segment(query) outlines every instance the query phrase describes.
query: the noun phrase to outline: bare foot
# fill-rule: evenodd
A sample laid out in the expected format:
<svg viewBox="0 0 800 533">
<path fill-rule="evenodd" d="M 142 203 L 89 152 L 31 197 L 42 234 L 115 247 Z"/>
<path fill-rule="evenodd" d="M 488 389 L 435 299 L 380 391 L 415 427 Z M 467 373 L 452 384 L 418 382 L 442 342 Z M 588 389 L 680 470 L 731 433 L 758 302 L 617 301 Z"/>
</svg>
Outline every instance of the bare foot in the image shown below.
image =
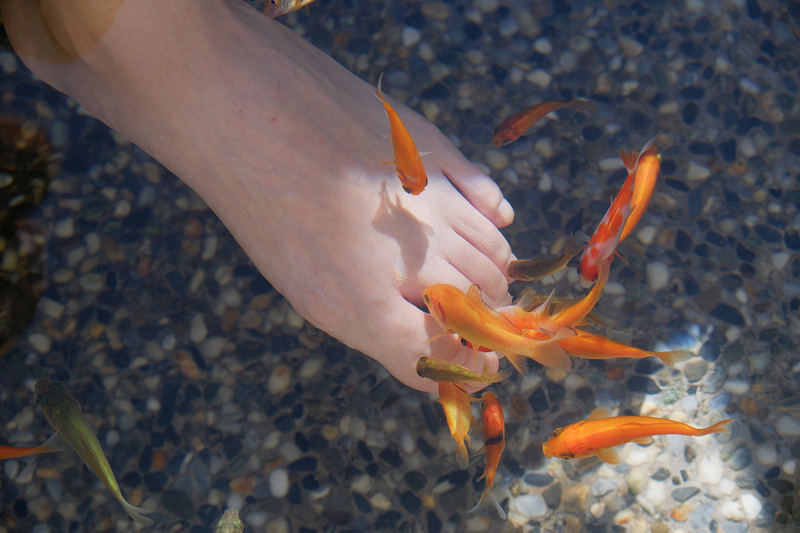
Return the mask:
<svg viewBox="0 0 800 533">
<path fill-rule="evenodd" d="M 76 61 L 55 64 L 34 49 L 20 46 L 19 28 L 3 3 L 3 14 L 20 57 L 41 79 L 72 96 L 89 111 L 148 152 L 193 188 L 215 211 L 267 279 L 309 321 L 346 344 L 378 360 L 400 381 L 420 390 L 436 391 L 435 385 L 416 376 L 415 365 L 419 355 L 433 355 L 472 365 L 472 355 L 453 338 L 425 344 L 440 329 L 431 317 L 419 309 L 423 288 L 435 282 L 451 283 L 464 289 L 477 282 L 487 299 L 496 304 L 508 303 L 506 268 L 511 258 L 509 246 L 497 229 L 512 222 L 513 211 L 492 180 L 460 154 L 436 127 L 414 112 L 390 100 L 422 151 L 433 152 L 423 158 L 430 183 L 419 197 L 403 193 L 393 167 L 380 162 L 392 159 L 392 146 L 384 137 L 390 126 L 372 85 L 364 82 L 278 22 L 270 21 L 240 1 L 220 2 L 128 0 L 120 8 L 108 32 Z M 498 364 L 494 354 L 481 354 L 494 372 Z"/>
</svg>

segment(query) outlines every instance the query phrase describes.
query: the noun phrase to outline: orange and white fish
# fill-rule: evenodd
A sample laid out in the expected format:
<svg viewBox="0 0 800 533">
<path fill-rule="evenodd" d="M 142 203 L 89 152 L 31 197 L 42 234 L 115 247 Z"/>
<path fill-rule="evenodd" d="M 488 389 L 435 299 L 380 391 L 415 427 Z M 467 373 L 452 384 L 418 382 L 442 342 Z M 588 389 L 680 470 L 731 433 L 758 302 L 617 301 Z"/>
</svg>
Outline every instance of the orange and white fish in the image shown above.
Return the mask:
<svg viewBox="0 0 800 533">
<path fill-rule="evenodd" d="M 662 159 L 658 149 L 653 143 L 654 138 L 645 145 L 635 164 L 636 168 L 636 174 L 633 192 L 630 203 L 631 210 L 619 240 L 620 243 L 630 234 L 643 215 L 651 199 L 658 176 Z M 632 155 L 627 153 L 623 159 L 630 163 Z"/>
<path fill-rule="evenodd" d="M 528 357 L 546 366 L 569 372 L 572 368 L 571 358 L 557 345 L 557 340 L 566 336 L 575 334 L 571 331 L 555 331 L 552 337 L 542 340 L 531 339 L 522 335 L 521 331 L 495 310 L 484 303 L 478 285 L 472 285 L 466 294 L 454 286 L 440 283 L 428 286 L 423 293 L 423 299 L 432 316 L 446 332 L 429 339 L 429 342 L 449 333 L 455 333 L 470 343 L 476 351 L 480 346 L 505 356 L 520 373 L 525 373 L 524 357 Z"/>
<path fill-rule="evenodd" d="M 496 147 L 504 146 L 513 142 L 523 135 L 540 120 L 549 113 L 570 106 L 574 106 L 579 110 L 583 112 L 591 107 L 590 103 L 584 100 L 555 100 L 536 104 L 516 113 L 504 121 L 495 129 L 492 139 L 492 144 Z"/>
<path fill-rule="evenodd" d="M 504 416 L 501 404 L 493 393 L 487 391 L 482 394 L 481 409 L 481 425 L 483 433 L 486 462 L 485 471 L 477 480 L 486 479 L 485 486 L 481 498 L 474 508 L 468 512 L 473 512 L 484 503 L 488 494 L 493 502 L 501 519 L 505 520 L 507 516 L 496 498 L 493 483 L 505 445 L 505 435 Z"/>
<path fill-rule="evenodd" d="M 49 453 L 63 451 L 58 433 L 55 433 L 41 445 L 34 447 L 19 447 L 0 445 L 0 460 L 20 458 L 42 453 Z"/>
<path fill-rule="evenodd" d="M 298 10 L 314 1 L 315 0 L 267 0 L 263 13 L 265 15 L 269 18 L 276 18 L 287 13 Z"/>
<path fill-rule="evenodd" d="M 469 456 L 466 444 L 471 442 L 469 436 L 469 429 L 474 420 L 470 402 L 475 399 L 469 395 L 456 383 L 441 381 L 439 385 L 439 402 L 443 408 L 450 433 L 457 444 L 457 451 L 456 456 L 459 467 L 463 470 L 468 469 Z"/>
<path fill-rule="evenodd" d="M 541 446 L 547 458 L 556 457 L 564 459 L 583 458 L 595 455 L 609 464 L 617 464 L 621 462 L 618 454 L 614 447 L 630 442 L 645 444 L 651 442 L 654 435 L 676 434 L 690 436 L 701 436 L 713 433 L 726 433 L 727 429 L 722 426 L 733 421 L 732 419 L 723 420 L 706 428 L 695 428 L 686 424 L 663 418 L 640 416 L 626 416 L 610 417 L 607 408 L 596 408 L 587 419 L 554 431 L 552 437 Z"/>
<path fill-rule="evenodd" d="M 632 200 L 634 194 L 638 164 L 641 157 L 652 148 L 655 139 L 651 139 L 638 154 L 627 151 L 621 151 L 620 155 L 628 172 L 626 179 L 622 186 L 591 238 L 582 255 L 578 269 L 581 285 L 587 288 L 591 286 L 597 278 L 597 262 L 601 260 L 607 260 L 609 264 L 613 261 L 613 256 L 624 232 L 633 209 Z M 645 179 L 639 192 L 639 204 L 646 198 L 648 202 L 653 190 L 647 195 L 644 189 Z M 637 223 L 642 215 L 647 203 L 644 203 L 642 209 L 637 214 Z M 629 226 L 627 235 L 634 227 Z M 652 185 L 656 182 L 653 178 Z"/>
<path fill-rule="evenodd" d="M 686 360 L 692 355 L 688 352 L 681 350 L 658 352 L 653 352 L 626 345 L 607 338 L 603 336 L 585 331 L 577 330 L 575 336 L 563 338 L 559 342 L 559 346 L 565 350 L 569 355 L 586 359 L 639 358 L 656 357 L 660 359 L 666 364 L 671 367 L 678 363 Z"/>
<path fill-rule="evenodd" d="M 419 152 L 410 134 L 399 116 L 383 96 L 381 89 L 382 73 L 377 84 L 377 95 L 383 105 L 390 122 L 391 139 L 395 160 L 385 164 L 394 164 L 403 189 L 407 193 L 414 195 L 420 194 L 427 186 L 428 178 Z"/>
</svg>

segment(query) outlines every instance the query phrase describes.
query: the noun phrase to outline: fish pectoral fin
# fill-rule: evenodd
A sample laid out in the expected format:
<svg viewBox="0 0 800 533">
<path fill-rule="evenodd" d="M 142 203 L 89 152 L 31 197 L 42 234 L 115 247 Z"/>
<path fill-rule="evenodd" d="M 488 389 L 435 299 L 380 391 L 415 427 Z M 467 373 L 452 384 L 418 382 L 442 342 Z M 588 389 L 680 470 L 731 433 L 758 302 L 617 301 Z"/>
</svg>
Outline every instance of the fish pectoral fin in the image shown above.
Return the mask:
<svg viewBox="0 0 800 533">
<path fill-rule="evenodd" d="M 444 331 L 431 337 L 424 342 L 424 344 L 428 344 L 437 340 L 445 337 L 452 334 L 450 331 Z"/>
<path fill-rule="evenodd" d="M 433 151 L 428 151 L 424 152 L 419 152 L 420 157 L 425 157 L 423 156 L 429 155 L 433 153 Z"/>
<path fill-rule="evenodd" d="M 613 254 L 626 264 L 629 264 L 629 262 L 620 254 L 618 250 L 615 249 Z"/>
<path fill-rule="evenodd" d="M 61 438 L 57 430 L 53 435 L 46 440 L 39 448 L 44 452 L 57 452 L 64 451 L 67 447 Z"/>
<path fill-rule="evenodd" d="M 396 163 L 396 161 L 381 161 L 382 164 L 389 165 L 395 165 Z"/>
<path fill-rule="evenodd" d="M 641 437 L 633 440 L 633 443 L 634 442 L 641 445 L 648 445 L 652 443 L 653 442 L 653 438 L 648 436 L 649 437 Z"/>
<path fill-rule="evenodd" d="M 525 356 L 520 354 L 497 354 L 500 356 L 504 356 L 520 374 L 525 375 L 528 373 L 528 367 Z"/>
<path fill-rule="evenodd" d="M 598 407 L 592 411 L 587 420 L 594 420 L 610 418 L 611 415 L 608 409 L 603 407 Z"/>
<path fill-rule="evenodd" d="M 596 452 L 597 457 L 609 464 L 617 465 L 621 463 L 621 460 L 617 451 L 613 448 L 604 448 L 606 449 L 601 449 Z"/>
</svg>

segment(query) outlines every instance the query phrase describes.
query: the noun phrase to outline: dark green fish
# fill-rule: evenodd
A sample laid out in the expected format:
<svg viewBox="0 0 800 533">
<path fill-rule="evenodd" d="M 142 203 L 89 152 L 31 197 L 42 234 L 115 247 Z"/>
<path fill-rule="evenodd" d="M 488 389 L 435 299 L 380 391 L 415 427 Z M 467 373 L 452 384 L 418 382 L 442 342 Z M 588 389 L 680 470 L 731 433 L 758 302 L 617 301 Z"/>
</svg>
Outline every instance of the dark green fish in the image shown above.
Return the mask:
<svg viewBox="0 0 800 533">
<path fill-rule="evenodd" d="M 143 516 L 154 511 L 132 505 L 125 500 L 101 446 L 84 415 L 79 404 L 61 382 L 54 382 L 45 378 L 35 382 L 36 401 L 50 424 L 58 433 L 63 441 L 75 450 L 89 468 L 104 484 L 111 493 L 122 505 L 127 514 L 138 523 L 148 526 L 153 524 L 152 520 Z"/>
<path fill-rule="evenodd" d="M 573 236 L 570 235 L 562 251 L 559 255 L 539 259 L 521 260 L 516 260 L 511 262 L 508 268 L 508 276 L 515 280 L 524 281 L 536 281 L 553 275 L 566 267 L 570 260 L 583 250 L 585 246 L 573 240 Z"/>
<path fill-rule="evenodd" d="M 217 526 L 215 533 L 243 533 L 243 524 L 238 515 L 238 510 L 229 508 L 225 512 Z"/>
<path fill-rule="evenodd" d="M 505 379 L 511 375 L 510 370 L 502 371 L 496 374 L 489 374 L 485 367 L 483 371 L 480 375 L 463 366 L 438 359 L 423 356 L 417 361 L 416 371 L 419 376 L 428 379 L 439 382 L 449 382 L 453 383 L 472 382 L 496 383 Z"/>
</svg>

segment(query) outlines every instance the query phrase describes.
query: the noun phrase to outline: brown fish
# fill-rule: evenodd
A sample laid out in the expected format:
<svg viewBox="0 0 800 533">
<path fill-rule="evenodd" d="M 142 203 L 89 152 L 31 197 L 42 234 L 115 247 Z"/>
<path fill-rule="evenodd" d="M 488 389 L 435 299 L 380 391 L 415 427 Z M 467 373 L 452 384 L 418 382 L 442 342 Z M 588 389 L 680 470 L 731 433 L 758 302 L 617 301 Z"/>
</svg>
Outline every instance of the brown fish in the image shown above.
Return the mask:
<svg viewBox="0 0 800 533">
<path fill-rule="evenodd" d="M 570 235 L 561 253 L 557 255 L 544 258 L 531 259 L 527 260 L 516 260 L 511 262 L 508 268 L 508 276 L 515 280 L 522 281 L 536 281 L 554 275 L 566 267 L 570 260 L 584 250 L 584 245 L 574 240 L 572 235 Z"/>
</svg>

